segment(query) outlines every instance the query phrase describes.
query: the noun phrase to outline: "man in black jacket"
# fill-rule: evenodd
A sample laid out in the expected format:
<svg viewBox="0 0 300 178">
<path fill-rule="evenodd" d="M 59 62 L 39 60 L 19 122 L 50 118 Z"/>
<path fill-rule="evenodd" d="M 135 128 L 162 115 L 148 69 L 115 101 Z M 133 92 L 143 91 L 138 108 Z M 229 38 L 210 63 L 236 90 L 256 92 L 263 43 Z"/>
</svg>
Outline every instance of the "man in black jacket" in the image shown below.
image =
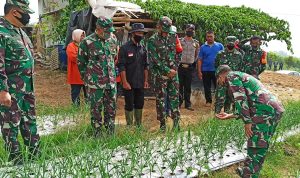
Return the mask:
<svg viewBox="0 0 300 178">
<path fill-rule="evenodd" d="M 125 114 L 127 125 L 132 125 L 135 117 L 135 125 L 139 127 L 141 126 L 143 106 L 144 106 L 144 88 L 149 88 L 148 79 L 148 67 L 147 52 L 145 46 L 141 44 L 141 42 L 144 36 L 144 25 L 141 23 L 136 23 L 132 25 L 132 30 L 130 31 L 131 35 L 131 39 L 120 48 L 118 66 L 121 73 L 122 85 L 123 85 L 125 100 Z"/>
</svg>

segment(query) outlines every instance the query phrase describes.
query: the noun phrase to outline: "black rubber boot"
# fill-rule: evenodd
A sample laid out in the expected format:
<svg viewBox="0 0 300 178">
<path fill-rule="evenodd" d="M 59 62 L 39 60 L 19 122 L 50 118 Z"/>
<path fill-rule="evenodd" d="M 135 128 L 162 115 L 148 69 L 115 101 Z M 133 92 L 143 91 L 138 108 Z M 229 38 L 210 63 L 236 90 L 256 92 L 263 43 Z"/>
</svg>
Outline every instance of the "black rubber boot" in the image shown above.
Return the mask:
<svg viewBox="0 0 300 178">
<path fill-rule="evenodd" d="M 112 124 L 105 124 L 105 127 L 107 136 L 114 136 L 115 131 L 115 127 L 114 123 Z"/>
<path fill-rule="evenodd" d="M 30 146 L 29 149 L 29 157 L 28 157 L 30 161 L 35 161 L 39 159 L 41 155 L 41 153 L 39 145 L 35 146 Z"/>
<path fill-rule="evenodd" d="M 103 135 L 103 131 L 102 127 L 98 127 L 100 128 L 94 128 L 94 137 L 97 138 L 101 138 Z"/>
<path fill-rule="evenodd" d="M 10 162 L 12 161 L 15 166 L 19 165 L 23 165 L 24 161 L 23 163 L 23 158 L 21 152 L 12 152 L 9 154 L 9 158 L 8 161 Z"/>
<path fill-rule="evenodd" d="M 166 130 L 166 119 L 165 118 L 161 120 L 160 123 L 160 130 L 161 132 L 165 132 Z"/>
</svg>

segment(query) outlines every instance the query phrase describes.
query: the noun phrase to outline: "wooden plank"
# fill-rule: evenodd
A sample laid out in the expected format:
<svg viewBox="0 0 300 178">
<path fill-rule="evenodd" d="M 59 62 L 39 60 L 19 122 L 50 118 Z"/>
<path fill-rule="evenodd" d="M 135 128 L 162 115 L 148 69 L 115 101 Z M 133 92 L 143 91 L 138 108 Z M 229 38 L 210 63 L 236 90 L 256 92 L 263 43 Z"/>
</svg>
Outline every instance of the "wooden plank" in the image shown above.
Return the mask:
<svg viewBox="0 0 300 178">
<path fill-rule="evenodd" d="M 125 24 L 127 22 L 113 22 L 113 24 Z"/>
<path fill-rule="evenodd" d="M 156 29 L 152 28 L 145 28 L 146 33 L 147 32 L 154 31 Z M 125 29 L 125 27 L 113 27 L 118 30 L 121 29 Z M 126 31 L 127 31 L 127 30 L 126 29 Z"/>
<path fill-rule="evenodd" d="M 151 19 L 134 19 L 119 17 L 113 17 L 112 20 L 117 22 L 119 21 L 126 22 L 130 22 L 139 23 L 137 22 L 144 23 L 154 23 L 155 21 Z"/>
</svg>

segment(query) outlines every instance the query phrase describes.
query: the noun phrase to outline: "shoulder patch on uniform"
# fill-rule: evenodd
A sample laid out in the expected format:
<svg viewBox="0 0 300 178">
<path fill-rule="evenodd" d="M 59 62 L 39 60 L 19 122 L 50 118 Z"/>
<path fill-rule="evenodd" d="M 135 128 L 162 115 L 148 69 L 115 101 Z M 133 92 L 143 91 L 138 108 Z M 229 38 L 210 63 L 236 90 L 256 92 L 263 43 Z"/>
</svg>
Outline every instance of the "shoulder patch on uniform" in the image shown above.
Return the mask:
<svg viewBox="0 0 300 178">
<path fill-rule="evenodd" d="M 194 42 L 199 44 L 199 41 L 195 39 L 193 39 Z"/>
</svg>

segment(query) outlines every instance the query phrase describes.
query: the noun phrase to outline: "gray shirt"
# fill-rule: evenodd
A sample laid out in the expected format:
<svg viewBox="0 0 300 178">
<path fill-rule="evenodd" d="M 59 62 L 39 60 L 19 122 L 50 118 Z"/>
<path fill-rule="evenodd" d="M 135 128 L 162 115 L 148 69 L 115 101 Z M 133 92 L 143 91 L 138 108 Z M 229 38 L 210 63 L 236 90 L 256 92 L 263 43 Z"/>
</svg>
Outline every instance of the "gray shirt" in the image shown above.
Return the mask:
<svg viewBox="0 0 300 178">
<path fill-rule="evenodd" d="M 192 64 L 197 60 L 197 56 L 199 48 L 199 44 L 197 40 L 194 39 L 190 40 L 186 40 L 185 38 L 181 38 L 180 41 L 183 49 L 182 56 L 180 63 L 188 64 Z"/>
</svg>

